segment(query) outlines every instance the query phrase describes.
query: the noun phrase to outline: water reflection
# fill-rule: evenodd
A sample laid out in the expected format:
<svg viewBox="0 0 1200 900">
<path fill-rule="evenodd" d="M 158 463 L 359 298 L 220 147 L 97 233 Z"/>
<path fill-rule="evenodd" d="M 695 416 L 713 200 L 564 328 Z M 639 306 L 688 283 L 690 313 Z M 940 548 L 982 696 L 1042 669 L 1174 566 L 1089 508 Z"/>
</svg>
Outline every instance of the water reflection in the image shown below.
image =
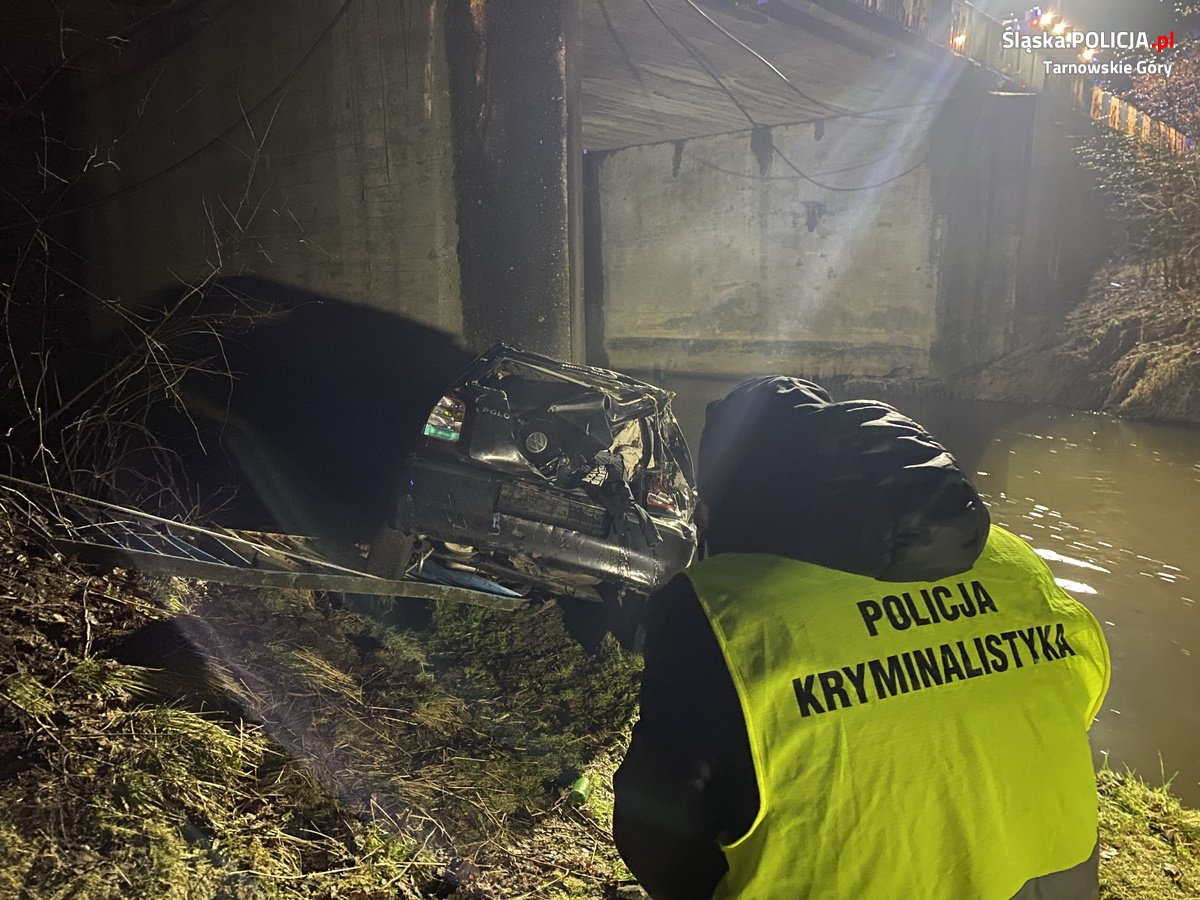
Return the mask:
<svg viewBox="0 0 1200 900">
<path fill-rule="evenodd" d="M 954 452 L 988 501 L 995 521 L 1027 540 L 1050 567 L 1059 584 L 1085 602 L 1103 624 L 1113 657 L 1113 681 L 1105 706 L 1092 730 L 1094 746 L 1118 767 L 1128 764 L 1153 780 L 1178 773 L 1172 786 L 1187 802 L 1200 805 L 1200 705 L 1193 699 L 1200 677 L 1200 612 L 1197 608 L 1195 529 L 1200 520 L 1200 430 L 1129 422 L 1097 414 L 1011 405 L 899 398 L 892 402 L 922 423 Z M 695 449 L 706 402 L 723 394 L 736 380 L 666 377 L 658 380 L 678 392 L 679 417 Z"/>
<path fill-rule="evenodd" d="M 1194 430 L 1125 422 L 1093 414 L 1044 409 L 1022 409 L 1014 420 L 1010 409 L 998 410 L 989 445 L 977 460 L 976 481 L 991 506 L 996 521 L 1026 538 L 1044 558 L 1062 585 L 1082 598 L 1104 624 L 1113 656 L 1113 681 L 1106 705 L 1093 729 L 1094 743 L 1118 764 L 1127 763 L 1151 777 L 1179 773 L 1174 785 L 1189 802 L 1200 803 L 1200 709 L 1190 700 L 1191 688 L 1200 682 L 1200 659 L 1192 655 L 1200 627 L 1194 604 L 1186 595 L 1194 564 L 1193 532 L 1200 508 L 1196 461 L 1200 456 L 1200 434 Z M 954 404 L 925 404 L 927 425 L 954 446 Z"/>
</svg>

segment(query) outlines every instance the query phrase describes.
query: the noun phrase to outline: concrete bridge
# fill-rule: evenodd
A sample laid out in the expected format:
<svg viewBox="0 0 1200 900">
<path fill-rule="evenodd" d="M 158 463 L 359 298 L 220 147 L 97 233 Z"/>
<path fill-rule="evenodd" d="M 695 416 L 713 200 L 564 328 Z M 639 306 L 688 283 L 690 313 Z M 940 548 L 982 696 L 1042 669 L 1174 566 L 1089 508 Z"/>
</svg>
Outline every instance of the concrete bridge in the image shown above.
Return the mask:
<svg viewBox="0 0 1200 900">
<path fill-rule="evenodd" d="M 1069 151 L 1070 135 L 1087 121 L 927 38 L 955 22 L 951 3 L 829 0 L 737 4 L 718 0 L 578 0 L 536 3 L 333 0 L 239 4 L 209 0 L 162 17 L 117 54 L 99 53 L 75 80 L 68 108 L 77 142 L 120 164 L 94 167 L 75 217 L 86 267 L 80 276 L 97 295 L 135 300 L 182 281 L 251 273 L 430 324 L 479 349 L 496 339 L 621 368 L 724 372 L 784 369 L 813 375 L 953 372 L 1004 352 L 1019 326 L 1051 315 L 1081 290 L 1105 242 L 1098 208 Z"/>
</svg>

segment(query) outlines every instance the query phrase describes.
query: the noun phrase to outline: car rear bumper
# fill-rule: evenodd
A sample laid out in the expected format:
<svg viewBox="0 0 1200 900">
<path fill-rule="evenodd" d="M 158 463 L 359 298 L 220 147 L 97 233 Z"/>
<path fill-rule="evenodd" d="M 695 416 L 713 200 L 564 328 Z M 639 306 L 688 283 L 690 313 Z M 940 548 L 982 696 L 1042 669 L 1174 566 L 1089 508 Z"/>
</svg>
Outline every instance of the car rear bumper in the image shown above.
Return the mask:
<svg viewBox="0 0 1200 900">
<path fill-rule="evenodd" d="M 662 541 L 650 546 L 638 527 L 629 527 L 622 538 L 612 532 L 603 507 L 549 485 L 513 481 L 464 461 L 414 458 L 406 465 L 397 512 L 397 527 L 437 540 L 468 544 L 480 550 L 532 556 L 542 567 L 586 575 L 646 592 L 659 586 L 692 561 L 696 535 L 690 525 L 664 518 L 654 518 Z"/>
</svg>

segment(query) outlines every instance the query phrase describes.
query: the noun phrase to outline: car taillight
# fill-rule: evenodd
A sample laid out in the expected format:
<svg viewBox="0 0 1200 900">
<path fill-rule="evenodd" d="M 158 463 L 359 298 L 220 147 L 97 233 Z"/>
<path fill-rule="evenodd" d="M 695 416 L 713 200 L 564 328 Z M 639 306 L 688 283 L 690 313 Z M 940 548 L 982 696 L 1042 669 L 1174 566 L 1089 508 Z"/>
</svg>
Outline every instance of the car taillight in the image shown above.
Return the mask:
<svg viewBox="0 0 1200 900">
<path fill-rule="evenodd" d="M 656 478 L 647 493 L 646 504 L 656 508 L 673 512 L 677 511 L 675 500 L 661 478 Z"/>
<path fill-rule="evenodd" d="M 424 436 L 452 442 L 460 440 L 465 414 L 465 403 L 457 397 L 448 395 L 440 398 L 428 417 L 422 432 Z"/>
</svg>

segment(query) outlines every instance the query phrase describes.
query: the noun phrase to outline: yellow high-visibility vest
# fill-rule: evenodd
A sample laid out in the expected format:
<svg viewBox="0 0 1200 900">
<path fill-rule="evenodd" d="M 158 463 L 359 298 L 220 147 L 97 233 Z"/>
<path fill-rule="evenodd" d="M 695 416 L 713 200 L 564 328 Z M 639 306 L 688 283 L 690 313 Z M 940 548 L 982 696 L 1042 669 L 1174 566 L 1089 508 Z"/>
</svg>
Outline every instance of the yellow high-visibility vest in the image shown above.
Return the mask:
<svg viewBox="0 0 1200 900">
<path fill-rule="evenodd" d="M 723 846 L 730 869 L 713 896 L 745 900 L 1008 900 L 1031 878 L 1072 867 L 1088 858 L 1097 840 L 1097 795 L 1087 732 L 1109 686 L 1110 659 L 1100 626 L 1088 610 L 1058 587 L 1046 566 L 1022 540 L 993 525 L 984 551 L 970 571 L 929 584 L 884 582 L 769 554 L 720 554 L 686 570 L 714 630 L 742 704 L 758 783 L 760 810 L 748 832 Z"/>
</svg>

